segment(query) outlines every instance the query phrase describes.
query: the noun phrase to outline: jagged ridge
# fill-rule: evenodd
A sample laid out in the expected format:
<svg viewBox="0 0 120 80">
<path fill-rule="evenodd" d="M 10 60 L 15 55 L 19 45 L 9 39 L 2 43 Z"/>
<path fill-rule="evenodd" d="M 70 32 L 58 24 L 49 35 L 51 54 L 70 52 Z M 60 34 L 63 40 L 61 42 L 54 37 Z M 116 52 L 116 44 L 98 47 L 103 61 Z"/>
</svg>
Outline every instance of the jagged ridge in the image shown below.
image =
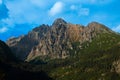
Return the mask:
<svg viewBox="0 0 120 80">
<path fill-rule="evenodd" d="M 113 32 L 105 26 L 96 22 L 89 23 L 86 27 L 81 25 L 79 25 L 68 23 L 62 19 L 61 18 L 57 18 L 59 19 L 56 19 L 52 25 L 52 26 L 45 25 L 41 25 L 41 26 L 34 29 L 26 35 L 22 37 L 20 37 L 16 39 L 9 39 L 7 42 L 7 44 L 11 47 L 12 51 L 16 54 L 16 56 L 23 60 L 25 60 L 29 61 L 36 58 L 37 57 L 39 57 L 44 60 L 45 59 L 64 58 L 69 57 L 70 55 L 69 49 L 73 49 L 73 47 L 72 43 L 77 42 L 79 42 L 81 44 L 87 41 L 91 42 L 93 38 L 99 34 L 104 33 L 109 33 Z M 81 50 L 82 45 L 80 45 L 79 47 Z"/>
</svg>

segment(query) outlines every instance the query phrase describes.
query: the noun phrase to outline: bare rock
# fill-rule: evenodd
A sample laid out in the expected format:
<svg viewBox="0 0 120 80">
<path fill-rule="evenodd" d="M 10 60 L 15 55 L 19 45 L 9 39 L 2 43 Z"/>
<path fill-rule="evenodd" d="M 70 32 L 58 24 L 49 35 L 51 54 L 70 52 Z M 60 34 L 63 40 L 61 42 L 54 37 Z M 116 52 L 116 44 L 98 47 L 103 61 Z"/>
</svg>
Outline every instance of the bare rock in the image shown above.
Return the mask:
<svg viewBox="0 0 120 80">
<path fill-rule="evenodd" d="M 97 36 L 98 34 L 110 32 L 111 30 L 109 29 L 105 26 L 96 22 L 89 23 L 86 27 L 81 25 L 68 23 L 62 19 L 60 18 L 59 18 L 55 20 L 51 26 L 46 25 L 42 25 L 39 27 L 37 27 L 35 28 L 26 35 L 22 37 L 14 38 L 8 40 L 7 43 L 11 48 L 13 52 L 14 52 L 17 57 L 23 60 L 29 61 L 36 58 L 36 57 L 40 57 L 44 59 L 46 57 L 50 58 L 51 59 L 57 58 L 61 58 L 63 59 L 69 57 L 70 55 L 69 49 L 73 49 L 72 43 L 77 42 L 79 42 L 81 44 L 87 41 L 90 42 L 91 42 L 93 38 Z M 81 49 L 82 47 L 81 45 L 77 46 Z"/>
</svg>

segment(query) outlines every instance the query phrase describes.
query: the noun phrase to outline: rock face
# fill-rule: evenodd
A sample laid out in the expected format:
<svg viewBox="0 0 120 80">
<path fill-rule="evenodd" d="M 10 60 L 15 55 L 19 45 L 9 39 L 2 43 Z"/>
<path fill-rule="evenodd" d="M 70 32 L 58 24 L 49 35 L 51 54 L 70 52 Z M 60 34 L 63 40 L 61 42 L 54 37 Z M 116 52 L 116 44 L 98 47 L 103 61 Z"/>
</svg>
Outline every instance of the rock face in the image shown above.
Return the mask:
<svg viewBox="0 0 120 80">
<path fill-rule="evenodd" d="M 8 45 L 11 49 L 15 55 L 17 57 L 22 60 L 25 60 L 27 56 L 33 47 L 37 45 L 43 36 L 45 36 L 45 35 L 49 29 L 49 26 L 45 25 L 40 25 L 42 26 L 38 27 L 35 28 L 26 35 L 25 36 L 21 36 L 17 38 L 10 38 L 7 42 Z"/>
<path fill-rule="evenodd" d="M 114 70 L 118 73 L 120 73 L 120 60 L 116 61 L 113 62 Z"/>
<path fill-rule="evenodd" d="M 23 60 L 25 60 L 29 61 L 36 58 L 36 57 L 40 57 L 42 59 L 51 58 L 49 59 L 60 58 L 65 58 L 69 56 L 70 56 L 69 51 L 69 49 L 73 49 L 72 43 L 77 42 L 79 42 L 81 44 L 87 41 L 91 42 L 94 37 L 101 33 L 106 33 L 111 31 L 106 27 L 103 25 L 96 22 L 93 22 L 87 25 L 86 27 L 81 25 L 74 24 L 68 23 L 62 19 L 61 18 L 57 18 L 59 19 L 56 19 L 52 25 L 52 26 L 45 25 L 41 25 L 41 26 L 34 29 L 26 35 L 21 37 L 9 39 L 7 42 L 7 44 L 11 47 L 12 51 L 16 54 L 17 57 Z"/>
</svg>

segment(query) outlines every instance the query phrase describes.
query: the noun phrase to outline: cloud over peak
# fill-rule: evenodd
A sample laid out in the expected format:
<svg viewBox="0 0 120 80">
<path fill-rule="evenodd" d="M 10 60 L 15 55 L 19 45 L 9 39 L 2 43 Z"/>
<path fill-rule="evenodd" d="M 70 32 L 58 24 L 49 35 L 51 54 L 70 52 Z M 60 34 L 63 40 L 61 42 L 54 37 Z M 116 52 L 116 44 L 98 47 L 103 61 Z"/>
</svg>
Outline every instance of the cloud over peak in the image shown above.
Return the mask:
<svg viewBox="0 0 120 80">
<path fill-rule="evenodd" d="M 64 5 L 62 2 L 56 2 L 52 7 L 49 12 L 50 17 L 51 16 L 55 16 L 57 14 L 61 13 Z"/>
</svg>

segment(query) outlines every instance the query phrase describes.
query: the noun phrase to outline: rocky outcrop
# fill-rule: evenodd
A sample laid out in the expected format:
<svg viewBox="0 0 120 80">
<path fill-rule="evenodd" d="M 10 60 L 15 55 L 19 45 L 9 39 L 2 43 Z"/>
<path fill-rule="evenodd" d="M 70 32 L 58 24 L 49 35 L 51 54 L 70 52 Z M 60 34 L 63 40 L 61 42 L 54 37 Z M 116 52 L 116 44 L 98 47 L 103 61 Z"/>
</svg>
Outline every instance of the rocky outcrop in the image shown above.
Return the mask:
<svg viewBox="0 0 120 80">
<path fill-rule="evenodd" d="M 66 58 L 68 55 L 69 57 L 67 49 L 70 47 L 67 47 L 71 45 L 68 37 L 67 30 L 67 22 L 65 22 L 65 21 L 61 19 L 57 19 L 53 24 L 50 31 L 48 31 L 48 32 L 40 41 L 38 45 L 34 47 L 28 56 L 27 59 L 28 60 L 34 59 L 34 58 L 39 56 L 53 58 Z"/>
<path fill-rule="evenodd" d="M 7 43 L 9 47 L 10 47 L 12 51 L 15 55 L 17 57 L 22 60 L 25 60 L 31 50 L 34 46 L 38 45 L 39 42 L 44 35 L 45 37 L 45 35 L 48 31 L 49 30 L 49 26 L 47 25 L 42 25 L 40 26 L 35 28 L 26 35 L 16 38 L 12 38 L 8 39 Z"/>
<path fill-rule="evenodd" d="M 111 32 L 110 31 L 107 27 L 106 27 L 103 25 L 96 22 L 93 22 L 87 25 L 86 27 L 81 25 L 74 24 L 68 23 L 62 19 L 60 18 L 59 18 L 54 21 L 54 22 L 50 27 L 47 25 L 41 25 L 41 26 L 34 29 L 26 35 L 22 37 L 10 39 L 7 42 L 7 44 L 11 47 L 12 51 L 16 54 L 16 56 L 23 60 L 25 60 L 29 61 L 36 58 L 36 57 L 40 57 L 42 59 L 50 58 L 51 59 L 58 58 L 62 58 L 62 59 L 67 57 L 70 56 L 69 51 L 69 49 L 73 49 L 72 43 L 77 42 L 79 42 L 81 44 L 87 41 L 91 42 L 94 37 L 101 33 Z"/>
</svg>

